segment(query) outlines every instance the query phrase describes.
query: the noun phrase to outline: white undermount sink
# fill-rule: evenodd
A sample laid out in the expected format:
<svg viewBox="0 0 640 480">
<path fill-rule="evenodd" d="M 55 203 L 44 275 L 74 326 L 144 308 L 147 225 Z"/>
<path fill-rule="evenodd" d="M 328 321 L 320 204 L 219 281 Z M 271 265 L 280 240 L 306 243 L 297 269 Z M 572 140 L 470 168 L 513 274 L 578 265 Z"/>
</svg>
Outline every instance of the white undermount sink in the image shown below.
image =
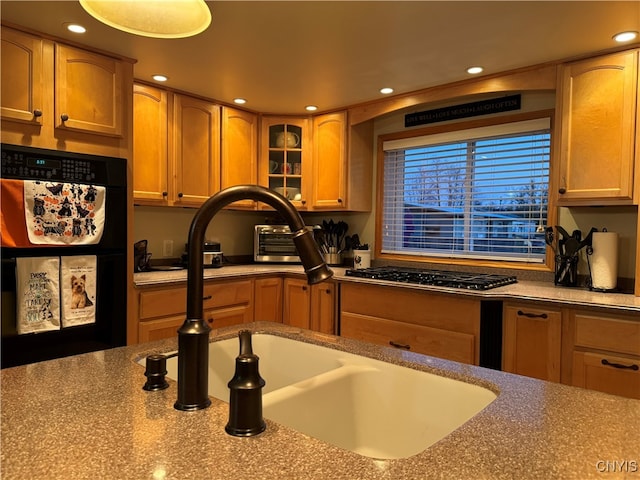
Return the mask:
<svg viewBox="0 0 640 480">
<path fill-rule="evenodd" d="M 263 393 L 263 411 L 264 417 L 318 439 L 365 456 L 381 459 L 405 458 L 419 453 L 458 428 L 496 399 L 495 393 L 485 388 L 453 379 L 270 334 L 254 334 L 252 340 L 254 353 L 260 357 L 260 372 L 266 383 Z M 232 378 L 239 349 L 238 338 L 210 343 L 209 372 L 209 394 L 219 399 L 229 402 L 228 381 Z M 177 379 L 177 357 L 167 359 L 167 377 Z"/>
</svg>

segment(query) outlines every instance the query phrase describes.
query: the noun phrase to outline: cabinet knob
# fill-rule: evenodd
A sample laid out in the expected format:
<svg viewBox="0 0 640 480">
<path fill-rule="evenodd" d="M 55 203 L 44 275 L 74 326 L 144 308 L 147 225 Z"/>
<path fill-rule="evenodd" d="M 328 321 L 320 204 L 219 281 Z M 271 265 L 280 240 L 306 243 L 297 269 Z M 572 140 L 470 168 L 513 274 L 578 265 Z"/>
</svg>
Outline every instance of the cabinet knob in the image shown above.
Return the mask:
<svg viewBox="0 0 640 480">
<path fill-rule="evenodd" d="M 181 192 L 178 193 L 178 198 L 182 198 L 183 197 L 183 193 Z"/>
<path fill-rule="evenodd" d="M 167 197 L 168 196 L 168 192 L 167 191 L 163 191 L 162 194 L 163 197 Z"/>
<path fill-rule="evenodd" d="M 68 115 L 63 113 L 60 118 L 61 118 L 62 122 L 65 122 L 69 120 L 69 116 Z"/>
<path fill-rule="evenodd" d="M 566 188 L 562 187 L 560 188 L 559 188 L 558 192 L 561 194 L 565 194 L 566 192 Z"/>
<path fill-rule="evenodd" d="M 342 203 L 343 202 L 342 198 L 338 198 L 337 201 L 338 203 Z"/>
<path fill-rule="evenodd" d="M 37 118 L 42 116 L 43 114 L 43 112 L 39 109 L 35 109 L 33 112 L 34 117 L 36 117 Z"/>
<path fill-rule="evenodd" d="M 306 200 L 301 200 L 301 204 L 304 205 L 306 204 Z"/>
<path fill-rule="evenodd" d="M 331 293 L 331 290 L 327 288 L 325 291 L 328 295 L 329 294 Z"/>
<path fill-rule="evenodd" d="M 302 286 L 302 290 L 305 291 L 307 290 L 307 286 Z"/>
<path fill-rule="evenodd" d="M 207 322 L 210 324 L 213 324 L 214 320 L 213 318 L 207 318 Z"/>
</svg>

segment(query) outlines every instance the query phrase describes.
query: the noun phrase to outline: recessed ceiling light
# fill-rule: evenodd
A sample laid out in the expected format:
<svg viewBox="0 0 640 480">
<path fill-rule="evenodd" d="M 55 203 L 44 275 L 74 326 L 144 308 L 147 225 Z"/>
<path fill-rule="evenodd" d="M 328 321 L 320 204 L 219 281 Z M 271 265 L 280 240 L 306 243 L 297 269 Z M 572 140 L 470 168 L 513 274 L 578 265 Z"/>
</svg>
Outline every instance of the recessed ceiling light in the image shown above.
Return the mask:
<svg viewBox="0 0 640 480">
<path fill-rule="evenodd" d="M 472 74 L 478 74 L 482 72 L 483 71 L 483 67 L 475 66 L 476 67 L 471 67 L 467 69 L 467 73 Z"/>
<path fill-rule="evenodd" d="M 67 29 L 68 30 L 74 33 L 78 33 L 79 34 L 84 33 L 86 32 L 86 28 L 81 25 L 73 23 L 65 23 L 64 25 Z"/>
<path fill-rule="evenodd" d="M 164 75 L 158 74 L 152 76 L 153 79 L 160 82 L 166 82 L 168 79 L 168 77 Z"/>
<path fill-rule="evenodd" d="M 621 43 L 628 42 L 633 40 L 638 37 L 638 32 L 634 31 L 625 31 L 627 32 L 622 32 L 617 34 L 613 36 L 613 39 L 617 42 Z"/>
<path fill-rule="evenodd" d="M 246 99 L 242 98 L 236 98 L 232 101 L 234 101 L 234 103 L 239 104 L 241 105 L 246 103 Z"/>
<path fill-rule="evenodd" d="M 153 38 L 182 38 L 196 35 L 207 29 L 211 22 L 211 12 L 204 0 L 161 0 L 151 1 L 147 0 L 127 1 L 99 0 L 78 0 L 85 11 L 98 20 L 109 26 L 128 33 Z"/>
<path fill-rule="evenodd" d="M 380 93 L 384 94 L 386 94 L 384 95 L 393 93 L 394 89 L 389 87 L 385 87 L 380 89 Z"/>
<path fill-rule="evenodd" d="M 313 105 L 309 105 L 305 107 L 305 110 L 310 111 L 315 111 L 319 108 L 317 106 Z"/>
</svg>

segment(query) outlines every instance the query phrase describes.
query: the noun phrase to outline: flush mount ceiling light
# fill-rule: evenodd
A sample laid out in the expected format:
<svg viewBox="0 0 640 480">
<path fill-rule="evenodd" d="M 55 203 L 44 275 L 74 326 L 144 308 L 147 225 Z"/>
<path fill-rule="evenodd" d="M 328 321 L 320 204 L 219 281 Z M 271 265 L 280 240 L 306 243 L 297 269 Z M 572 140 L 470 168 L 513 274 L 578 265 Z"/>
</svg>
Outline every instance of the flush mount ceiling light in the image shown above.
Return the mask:
<svg viewBox="0 0 640 480">
<path fill-rule="evenodd" d="M 234 98 L 233 102 L 240 105 L 246 104 L 246 99 L 238 97 L 239 98 Z"/>
<path fill-rule="evenodd" d="M 389 87 L 385 87 L 380 89 L 380 93 L 387 95 L 393 93 L 394 89 Z"/>
<path fill-rule="evenodd" d="M 66 29 L 74 33 L 79 33 L 77 34 L 86 33 L 86 28 L 81 25 L 73 23 L 65 23 L 64 25 Z"/>
<path fill-rule="evenodd" d="M 318 107 L 314 105 L 307 105 L 305 108 L 305 110 L 310 111 L 317 111 Z"/>
<path fill-rule="evenodd" d="M 204 0 L 79 0 L 82 7 L 92 16 L 98 20 L 112 27 L 132 34 L 155 38 L 181 38 L 196 35 L 207 29 L 211 22 L 211 13 Z"/>
<path fill-rule="evenodd" d="M 469 67 L 466 72 L 473 75 L 481 73 L 483 71 L 483 67 L 476 66 L 474 67 Z"/>
<path fill-rule="evenodd" d="M 160 82 L 166 82 L 168 79 L 168 77 L 164 75 L 160 74 L 156 74 L 152 76 L 153 80 Z"/>
</svg>

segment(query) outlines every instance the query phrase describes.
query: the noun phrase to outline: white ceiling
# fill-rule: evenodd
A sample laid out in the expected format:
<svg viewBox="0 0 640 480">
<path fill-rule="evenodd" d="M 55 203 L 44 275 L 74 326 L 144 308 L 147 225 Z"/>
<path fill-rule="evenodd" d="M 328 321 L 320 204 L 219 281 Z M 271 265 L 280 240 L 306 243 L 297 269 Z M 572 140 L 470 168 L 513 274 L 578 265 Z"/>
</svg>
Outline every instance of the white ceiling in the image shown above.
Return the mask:
<svg viewBox="0 0 640 480">
<path fill-rule="evenodd" d="M 163 73 L 169 77 L 168 86 L 229 103 L 236 97 L 247 98 L 246 108 L 267 113 L 303 114 L 305 105 L 314 104 L 322 111 L 344 107 L 380 98 L 379 89 L 385 86 L 393 87 L 396 93 L 404 93 L 468 78 L 465 68 L 474 65 L 484 66 L 486 74 L 572 57 L 617 47 L 611 36 L 623 30 L 640 30 L 640 1 L 495 1 L 407 1 L 209 1 L 213 19 L 211 27 L 200 35 L 186 39 L 170 40 L 139 37 L 112 29 L 90 18 L 76 1 L 4 1 L 0 2 L 2 20 L 136 59 L 134 77 L 149 81 L 152 74 Z M 64 22 L 80 22 L 89 29 L 82 37 L 68 33 L 63 27 Z"/>
</svg>

